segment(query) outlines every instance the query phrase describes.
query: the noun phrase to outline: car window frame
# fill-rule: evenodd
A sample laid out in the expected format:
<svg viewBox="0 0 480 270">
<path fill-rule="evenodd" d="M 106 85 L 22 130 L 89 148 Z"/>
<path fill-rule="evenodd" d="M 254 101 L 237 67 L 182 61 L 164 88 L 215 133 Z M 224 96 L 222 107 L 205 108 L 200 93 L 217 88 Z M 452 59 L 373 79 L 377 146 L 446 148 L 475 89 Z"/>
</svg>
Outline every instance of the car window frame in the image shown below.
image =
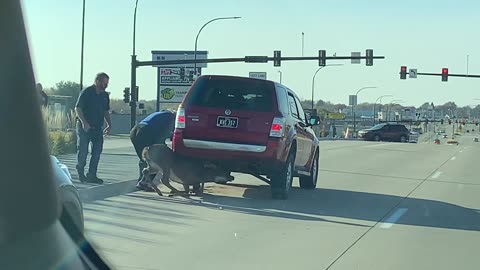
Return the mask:
<svg viewBox="0 0 480 270">
<path fill-rule="evenodd" d="M 298 120 L 302 120 L 299 117 L 299 113 L 297 105 L 295 101 L 295 97 L 289 90 L 287 94 L 287 99 L 288 101 L 290 114 L 291 116 Z M 293 111 L 292 113 L 292 108 L 291 104 L 290 97 L 293 99 L 293 103 L 295 107 L 296 111 L 296 115 L 295 116 Z"/>
</svg>

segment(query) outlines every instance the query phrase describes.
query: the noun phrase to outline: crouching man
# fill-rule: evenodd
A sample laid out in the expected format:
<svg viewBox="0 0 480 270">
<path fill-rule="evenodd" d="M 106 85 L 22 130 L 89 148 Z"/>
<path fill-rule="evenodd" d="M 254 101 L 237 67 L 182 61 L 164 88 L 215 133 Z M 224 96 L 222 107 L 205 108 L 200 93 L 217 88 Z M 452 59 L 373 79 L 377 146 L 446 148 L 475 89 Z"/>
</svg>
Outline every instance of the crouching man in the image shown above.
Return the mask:
<svg viewBox="0 0 480 270">
<path fill-rule="evenodd" d="M 143 173 L 141 172 L 148 166 L 142 157 L 142 153 L 145 147 L 148 147 L 154 144 L 165 144 L 166 139 L 172 138 L 175 125 L 175 119 L 176 115 L 173 111 L 163 110 L 165 111 L 155 112 L 149 115 L 135 126 L 131 131 L 130 136 L 131 141 L 139 158 L 139 177 L 136 185 L 138 189 L 148 191 L 154 191 L 151 186 L 144 181 Z"/>
</svg>

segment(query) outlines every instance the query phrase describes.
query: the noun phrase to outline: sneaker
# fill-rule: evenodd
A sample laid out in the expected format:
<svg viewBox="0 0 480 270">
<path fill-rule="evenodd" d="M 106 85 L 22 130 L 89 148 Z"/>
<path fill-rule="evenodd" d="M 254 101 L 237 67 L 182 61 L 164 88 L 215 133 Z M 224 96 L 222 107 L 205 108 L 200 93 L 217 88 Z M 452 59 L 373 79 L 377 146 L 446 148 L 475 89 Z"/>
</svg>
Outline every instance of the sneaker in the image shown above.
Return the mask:
<svg viewBox="0 0 480 270">
<path fill-rule="evenodd" d="M 140 190 L 142 190 L 148 192 L 155 192 L 155 190 L 150 186 L 146 184 L 139 182 L 138 184 L 137 182 L 136 188 Z"/>
<path fill-rule="evenodd" d="M 87 181 L 87 177 L 85 176 L 84 171 L 83 169 L 79 169 L 77 165 L 76 167 L 77 172 L 80 182 L 82 182 L 83 183 Z"/>
<path fill-rule="evenodd" d="M 103 184 L 103 180 L 95 176 L 89 175 L 87 175 L 86 180 L 87 184 L 88 183 Z"/>
<path fill-rule="evenodd" d="M 82 173 L 78 173 L 79 179 L 81 183 L 83 183 L 87 182 L 87 177 Z"/>
</svg>

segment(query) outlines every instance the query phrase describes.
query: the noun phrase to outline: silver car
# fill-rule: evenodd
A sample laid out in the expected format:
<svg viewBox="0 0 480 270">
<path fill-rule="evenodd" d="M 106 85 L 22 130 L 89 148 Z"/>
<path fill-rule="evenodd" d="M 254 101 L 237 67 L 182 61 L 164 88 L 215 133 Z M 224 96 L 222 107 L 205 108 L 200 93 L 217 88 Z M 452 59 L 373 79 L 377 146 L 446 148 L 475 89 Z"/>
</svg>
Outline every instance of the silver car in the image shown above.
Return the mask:
<svg viewBox="0 0 480 270">
<path fill-rule="evenodd" d="M 51 158 L 52 168 L 53 174 L 57 189 L 59 201 L 58 206 L 59 206 L 60 220 L 63 226 L 68 227 L 73 223 L 79 230 L 83 232 L 84 226 L 83 206 L 80 199 L 79 193 L 77 189 L 72 182 L 72 178 L 70 174 L 67 166 L 63 164 L 54 156 L 50 156 Z M 66 213 L 67 211 L 71 219 L 71 223 Z M 67 230 L 70 228 L 66 228 Z"/>
</svg>

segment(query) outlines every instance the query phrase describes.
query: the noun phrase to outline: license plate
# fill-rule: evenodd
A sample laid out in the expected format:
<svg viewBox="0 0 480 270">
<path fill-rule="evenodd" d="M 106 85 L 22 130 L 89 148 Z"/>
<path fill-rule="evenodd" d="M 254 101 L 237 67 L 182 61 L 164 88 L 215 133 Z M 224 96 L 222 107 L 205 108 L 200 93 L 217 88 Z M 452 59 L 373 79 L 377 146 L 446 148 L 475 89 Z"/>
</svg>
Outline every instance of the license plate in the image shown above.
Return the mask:
<svg viewBox="0 0 480 270">
<path fill-rule="evenodd" d="M 238 118 L 232 117 L 217 116 L 217 127 L 228 128 L 237 128 L 238 124 Z"/>
</svg>

